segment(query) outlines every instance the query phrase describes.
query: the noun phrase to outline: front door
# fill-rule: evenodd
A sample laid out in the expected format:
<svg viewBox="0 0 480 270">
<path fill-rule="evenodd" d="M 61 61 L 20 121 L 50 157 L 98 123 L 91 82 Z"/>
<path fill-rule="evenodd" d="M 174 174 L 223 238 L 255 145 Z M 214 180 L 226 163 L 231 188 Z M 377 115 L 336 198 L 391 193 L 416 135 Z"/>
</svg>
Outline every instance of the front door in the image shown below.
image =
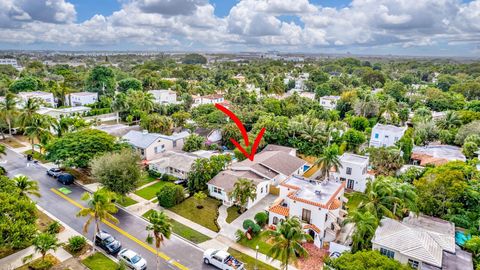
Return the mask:
<svg viewBox="0 0 480 270">
<path fill-rule="evenodd" d="M 347 188 L 350 189 L 354 189 L 354 183 L 355 181 L 351 179 L 348 179 L 347 184 Z"/>
</svg>

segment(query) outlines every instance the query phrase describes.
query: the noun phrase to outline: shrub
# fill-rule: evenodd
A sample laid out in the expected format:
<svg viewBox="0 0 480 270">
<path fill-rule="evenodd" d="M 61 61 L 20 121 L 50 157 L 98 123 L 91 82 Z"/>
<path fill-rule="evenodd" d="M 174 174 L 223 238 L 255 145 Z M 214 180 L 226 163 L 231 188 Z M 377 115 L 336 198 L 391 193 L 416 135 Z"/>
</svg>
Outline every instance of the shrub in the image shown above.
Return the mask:
<svg viewBox="0 0 480 270">
<path fill-rule="evenodd" d="M 68 248 L 71 252 L 76 253 L 83 249 L 85 247 L 86 243 L 86 239 L 82 236 L 73 236 L 68 239 Z"/>
<path fill-rule="evenodd" d="M 55 222 L 50 223 L 47 228 L 46 232 L 50 234 L 56 234 L 60 232 L 61 226 L 59 222 L 57 221 L 53 221 Z"/>
<path fill-rule="evenodd" d="M 160 172 L 153 170 L 148 170 L 148 174 L 149 176 L 154 178 L 158 178 L 162 177 L 162 174 Z"/>
<path fill-rule="evenodd" d="M 258 212 L 255 216 L 254 218 L 257 224 L 261 227 L 262 227 L 267 223 L 268 219 L 268 214 L 265 212 Z"/>
<path fill-rule="evenodd" d="M 30 264 L 29 263 L 28 269 L 35 270 L 46 270 L 51 268 L 54 264 L 49 258 L 44 259 L 46 260 L 39 260 L 35 261 Z"/>
<path fill-rule="evenodd" d="M 176 205 L 183 201 L 185 197 L 184 194 L 183 189 L 181 186 L 170 183 L 166 183 L 157 194 L 158 201 L 160 206 L 168 208 Z"/>
<path fill-rule="evenodd" d="M 4 167 L 0 166 L 0 175 L 6 175 L 6 169 Z"/>
<path fill-rule="evenodd" d="M 244 220 L 244 221 L 242 225 L 245 230 L 250 230 L 248 229 L 254 228 L 252 227 L 256 224 L 252 221 L 253 220 L 248 219 Z"/>
</svg>

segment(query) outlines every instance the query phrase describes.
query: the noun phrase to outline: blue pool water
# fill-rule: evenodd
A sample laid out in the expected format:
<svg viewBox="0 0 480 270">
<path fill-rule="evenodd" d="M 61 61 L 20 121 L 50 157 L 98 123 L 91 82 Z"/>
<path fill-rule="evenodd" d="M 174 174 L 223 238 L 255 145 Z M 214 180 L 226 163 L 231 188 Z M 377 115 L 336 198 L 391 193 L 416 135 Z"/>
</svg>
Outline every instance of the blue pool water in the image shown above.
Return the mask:
<svg viewBox="0 0 480 270">
<path fill-rule="evenodd" d="M 463 246 L 467 240 L 469 240 L 471 237 L 471 235 L 465 235 L 465 233 L 461 231 L 456 231 L 455 234 L 455 241 L 457 245 Z"/>
<path fill-rule="evenodd" d="M 303 167 L 303 171 L 305 172 L 312 166 L 306 165 L 304 165 Z"/>
</svg>

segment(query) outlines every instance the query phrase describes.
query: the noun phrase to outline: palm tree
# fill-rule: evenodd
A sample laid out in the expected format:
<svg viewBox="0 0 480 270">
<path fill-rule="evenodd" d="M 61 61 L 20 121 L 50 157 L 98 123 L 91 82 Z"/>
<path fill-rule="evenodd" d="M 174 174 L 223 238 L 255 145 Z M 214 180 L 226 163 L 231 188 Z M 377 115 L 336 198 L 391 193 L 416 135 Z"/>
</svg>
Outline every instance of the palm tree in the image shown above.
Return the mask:
<svg viewBox="0 0 480 270">
<path fill-rule="evenodd" d="M 100 220 L 106 220 L 110 221 L 114 223 L 118 223 L 118 219 L 113 216 L 118 210 L 114 203 L 112 201 L 115 197 L 115 193 L 102 188 L 93 193 L 94 194 L 86 192 L 82 195 L 82 200 L 87 201 L 88 207 L 81 209 L 77 214 L 77 216 L 88 217 L 88 218 L 83 227 L 83 230 L 86 234 L 90 225 L 93 220 L 95 223 L 95 232 L 93 235 L 93 243 L 96 234 L 100 232 Z"/>
<path fill-rule="evenodd" d="M 273 244 L 268 253 L 269 256 L 273 258 L 281 261 L 283 269 L 288 270 L 288 265 L 291 260 L 296 261 L 298 255 L 303 257 L 308 256 L 308 252 L 302 245 L 303 242 L 310 241 L 312 240 L 311 236 L 304 232 L 302 225 L 298 217 L 295 216 L 291 218 L 288 218 L 277 227 L 276 230 L 266 230 L 264 233 Z"/>
<path fill-rule="evenodd" d="M 31 140 L 32 150 L 32 154 L 34 153 L 35 139 L 39 141 L 44 143 L 48 141 L 48 140 L 52 138 L 52 134 L 50 132 L 50 128 L 51 122 L 50 117 L 38 114 L 34 114 L 32 118 L 29 122 L 25 129 L 25 133 L 27 137 Z"/>
<path fill-rule="evenodd" d="M 367 211 L 360 211 L 358 208 L 357 210 L 349 211 L 348 215 L 344 222 L 345 224 L 350 223 L 355 223 L 355 231 L 352 237 L 353 242 L 352 245 L 352 251 L 354 252 L 365 249 L 369 249 L 371 244 L 371 240 L 374 234 L 379 223 L 379 219 L 373 214 Z"/>
<path fill-rule="evenodd" d="M 462 124 L 461 120 L 458 115 L 459 114 L 454 111 L 447 111 L 444 117 L 441 119 L 437 121 L 437 126 L 441 129 L 445 130 L 449 130 L 456 127 L 460 126 Z"/>
<path fill-rule="evenodd" d="M 12 135 L 12 126 L 14 117 L 18 114 L 17 107 L 16 108 L 17 102 L 17 98 L 15 94 L 10 92 L 7 92 L 3 101 L 0 102 L 0 117 L 4 119 L 8 126 L 9 134 L 11 137 Z"/>
<path fill-rule="evenodd" d="M 156 254 L 157 253 L 156 261 L 157 269 L 160 270 L 159 258 L 160 258 L 159 254 L 159 250 L 161 245 L 165 240 L 170 238 L 172 231 L 172 225 L 167 215 L 163 212 L 154 211 L 149 215 L 148 220 L 150 223 L 146 228 L 149 234 L 146 240 L 151 245 L 155 239 Z"/>
<path fill-rule="evenodd" d="M 236 181 L 234 185 L 234 189 L 230 192 L 229 196 L 234 199 L 236 204 L 239 204 L 242 213 L 245 209 L 249 200 L 255 200 L 257 194 L 256 193 L 256 185 L 250 180 L 245 178 L 241 178 Z"/>
<path fill-rule="evenodd" d="M 40 99 L 36 98 L 29 98 L 20 112 L 18 116 L 18 124 L 22 127 L 24 128 L 29 125 L 29 123 L 34 120 L 33 119 L 36 115 L 38 110 L 43 103 L 44 102 Z"/>
<path fill-rule="evenodd" d="M 42 257 L 42 261 L 44 261 L 46 256 L 47 252 L 51 250 L 55 251 L 60 245 L 56 236 L 48 233 L 40 233 L 34 238 L 33 243 L 34 248 L 35 252 L 37 252 L 41 253 Z"/>
<path fill-rule="evenodd" d="M 12 179 L 15 183 L 15 185 L 20 191 L 20 195 L 22 196 L 33 195 L 39 197 L 41 197 L 39 190 L 38 182 L 30 179 L 30 178 L 24 175 L 21 175 L 17 176 Z"/>
<path fill-rule="evenodd" d="M 398 115 L 397 117 L 398 106 L 396 101 L 392 98 L 390 98 L 382 104 L 380 112 L 380 114 L 384 120 L 388 123 L 395 123 L 397 120 Z"/>
<path fill-rule="evenodd" d="M 342 166 L 342 165 L 339 158 L 339 150 L 338 145 L 334 144 L 325 148 L 322 155 L 315 161 L 314 165 L 319 167 L 319 168 L 325 176 L 325 179 L 328 180 L 330 175 L 330 170 L 333 166 L 337 172 Z"/>
<path fill-rule="evenodd" d="M 398 217 L 401 218 L 407 214 L 405 213 L 411 212 L 418 213 L 418 196 L 413 186 L 404 182 L 394 184 L 394 197 L 399 199 L 392 202 L 394 203 L 393 210 L 393 214 Z M 401 212 L 397 212 L 398 208 L 400 208 Z"/>
<path fill-rule="evenodd" d="M 300 131 L 301 135 L 300 136 L 304 139 L 312 143 L 317 143 L 328 140 L 326 134 L 325 136 L 324 124 L 318 121 L 310 121 L 306 120 L 303 124 L 302 130 Z"/>
</svg>

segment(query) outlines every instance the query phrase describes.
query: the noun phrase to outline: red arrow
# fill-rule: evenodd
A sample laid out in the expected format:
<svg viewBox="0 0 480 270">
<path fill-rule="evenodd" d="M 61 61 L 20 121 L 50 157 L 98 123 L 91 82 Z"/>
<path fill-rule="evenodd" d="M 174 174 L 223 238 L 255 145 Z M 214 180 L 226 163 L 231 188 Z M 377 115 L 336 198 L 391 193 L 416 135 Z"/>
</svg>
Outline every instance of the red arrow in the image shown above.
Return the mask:
<svg viewBox="0 0 480 270">
<path fill-rule="evenodd" d="M 237 116 L 232 112 L 223 106 L 217 103 L 215 107 L 220 110 L 232 119 L 239 129 L 241 133 L 247 148 L 250 145 L 248 135 L 246 130 L 243 124 Z M 254 160 L 254 157 L 256 153 L 256 151 L 266 129 L 262 128 L 254 141 L 250 154 L 234 139 L 232 138 L 229 140 L 241 151 L 243 155 L 252 161 Z"/>
</svg>

